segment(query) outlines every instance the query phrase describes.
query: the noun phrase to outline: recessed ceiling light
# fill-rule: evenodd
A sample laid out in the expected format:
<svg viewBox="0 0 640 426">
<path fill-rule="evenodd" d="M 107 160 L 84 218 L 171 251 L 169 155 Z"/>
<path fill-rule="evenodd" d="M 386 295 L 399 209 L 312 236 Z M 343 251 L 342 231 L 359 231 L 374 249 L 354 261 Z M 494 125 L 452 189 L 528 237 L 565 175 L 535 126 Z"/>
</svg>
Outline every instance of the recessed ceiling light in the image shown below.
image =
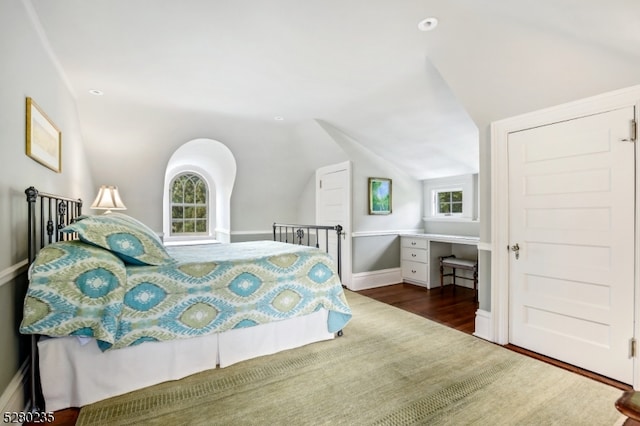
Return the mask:
<svg viewBox="0 0 640 426">
<path fill-rule="evenodd" d="M 438 24 L 438 19 L 434 17 L 431 17 L 424 19 L 418 23 L 418 29 L 421 31 L 430 31 L 436 28 Z"/>
<path fill-rule="evenodd" d="M 280 116 L 276 116 L 275 115 L 274 120 L 279 121 L 283 121 L 284 119 L 284 117 Z"/>
<path fill-rule="evenodd" d="M 95 89 L 91 89 L 90 91 L 89 89 L 89 93 L 96 96 L 101 96 L 105 93 L 103 91 Z"/>
</svg>

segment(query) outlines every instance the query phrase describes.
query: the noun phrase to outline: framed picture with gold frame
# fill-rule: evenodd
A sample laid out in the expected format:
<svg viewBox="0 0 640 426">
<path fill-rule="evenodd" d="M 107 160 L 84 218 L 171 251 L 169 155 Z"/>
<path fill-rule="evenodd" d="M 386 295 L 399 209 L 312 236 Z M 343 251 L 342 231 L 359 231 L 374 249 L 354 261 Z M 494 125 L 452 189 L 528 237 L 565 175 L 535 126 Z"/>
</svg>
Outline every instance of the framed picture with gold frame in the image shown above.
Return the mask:
<svg viewBox="0 0 640 426">
<path fill-rule="evenodd" d="M 53 122 L 35 102 L 30 97 L 26 97 L 26 154 L 36 161 L 54 171 L 60 173 L 62 168 L 61 159 L 61 132 Z"/>
<path fill-rule="evenodd" d="M 391 179 L 370 177 L 368 180 L 369 208 L 369 215 L 387 215 L 392 213 L 392 183 Z"/>
</svg>

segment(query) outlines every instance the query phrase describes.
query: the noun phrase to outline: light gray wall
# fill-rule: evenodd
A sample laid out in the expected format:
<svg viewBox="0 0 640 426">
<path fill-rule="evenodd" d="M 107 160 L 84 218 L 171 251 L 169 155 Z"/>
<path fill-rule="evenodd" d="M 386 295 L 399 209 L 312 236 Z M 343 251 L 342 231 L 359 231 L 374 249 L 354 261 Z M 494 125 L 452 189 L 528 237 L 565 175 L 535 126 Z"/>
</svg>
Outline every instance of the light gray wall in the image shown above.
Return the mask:
<svg viewBox="0 0 640 426">
<path fill-rule="evenodd" d="M 480 221 L 425 221 L 424 229 L 425 233 L 435 234 L 458 235 L 478 237 L 480 232 Z"/>
<path fill-rule="evenodd" d="M 370 151 L 338 129 L 325 122 L 317 120 L 298 124 L 292 135 L 301 151 L 298 162 L 306 167 L 306 171 L 301 173 L 296 178 L 291 170 L 285 171 L 291 179 L 299 179 L 303 184 L 301 189 L 296 185 L 287 186 L 297 197 L 294 203 L 295 216 L 291 223 L 315 223 L 315 169 L 349 160 L 352 164 L 352 232 L 393 232 L 422 229 L 422 183 Z M 399 238 L 393 234 L 380 236 L 356 236 L 353 241 L 352 254 L 354 273 L 399 267 L 400 257 Z M 368 215 L 368 177 L 384 177 L 392 179 L 392 215 Z M 232 235 L 232 242 L 264 238 L 264 235 L 247 234 L 242 230 L 234 229 L 237 233 Z M 242 213 L 235 210 L 232 205 L 232 217 Z M 249 212 L 259 217 L 264 211 Z M 248 179 L 254 179 L 250 174 Z M 289 217 L 283 214 L 279 217 Z"/>
<path fill-rule="evenodd" d="M 112 184 L 118 186 L 124 202 L 128 208 L 127 212 L 159 232 L 162 228 L 162 183 L 167 163 L 174 151 L 187 141 L 197 138 L 210 138 L 221 142 L 229 148 L 236 160 L 237 175 L 231 198 L 231 232 L 261 231 L 270 229 L 273 221 L 296 222 L 300 215 L 308 216 L 308 211 L 300 207 L 300 197 L 307 192 L 308 183 L 318 167 L 345 161 L 347 157 L 338 145 L 312 120 L 293 125 L 273 120 L 250 120 L 216 114 L 197 113 L 189 110 L 169 111 L 153 105 L 133 105 L 125 110 L 120 106 L 111 105 L 106 94 L 102 106 L 113 121 L 100 123 L 105 127 L 124 129 L 116 136 L 128 142 L 128 152 L 119 152 L 91 142 L 98 138 L 92 134 L 85 135 L 93 174 L 97 184 Z M 131 123 L 130 116 L 136 116 L 135 123 Z M 92 102 L 86 108 L 95 108 Z"/>
<path fill-rule="evenodd" d="M 298 124 L 291 135 L 300 151 L 300 155 L 297 159 L 298 163 L 306 169 L 299 172 L 297 176 L 289 169 L 284 170 L 290 181 L 299 180 L 303 185 L 290 185 L 285 187 L 295 195 L 292 223 L 315 223 L 315 170 L 320 167 L 343 162 L 348 159 L 352 165 L 352 233 L 366 232 L 393 232 L 422 229 L 422 183 L 370 151 L 338 129 L 323 121 L 317 120 Z M 399 239 L 394 234 L 380 236 L 356 236 L 353 241 L 352 251 L 353 273 L 399 267 L 400 258 Z M 384 177 L 392 179 L 392 215 L 368 215 L 368 177 Z M 232 234 L 232 242 L 264 238 L 264 234 L 246 234 L 245 231 L 234 227 L 236 234 Z M 241 214 L 264 215 L 264 211 L 239 212 L 232 207 L 232 217 Z M 290 217 L 284 212 L 278 217 Z M 251 180 L 255 179 L 250 173 L 247 178 Z M 237 197 L 247 197 L 238 193 Z M 239 166 L 239 175 L 243 174 Z"/>
<path fill-rule="evenodd" d="M 17 329 L 22 316 L 22 302 L 26 288 L 25 272 L 13 279 L 7 279 L 9 271 L 27 257 L 27 231 L 26 224 L 27 206 L 24 190 L 32 185 L 41 191 L 59 193 L 88 200 L 93 196 L 93 185 L 87 164 L 75 100 L 56 68 L 38 36 L 24 3 L 19 0 L 3 0 L 0 4 L 0 55 L 2 62 L 0 69 L 0 158 L 2 162 L 0 169 L 0 239 L 2 246 L 0 250 L 0 360 L 0 394 L 17 371 L 25 355 Z M 62 131 L 62 173 L 56 173 L 42 166 L 25 155 L 25 116 L 27 96 L 32 97 Z"/>
<path fill-rule="evenodd" d="M 322 127 L 342 148 L 352 163 L 352 233 L 383 232 L 398 232 L 410 230 L 422 229 L 422 183 L 364 147 L 348 135 L 327 123 L 321 122 Z M 353 239 L 352 254 L 353 273 L 366 272 L 400 266 L 399 244 L 394 240 L 398 237 L 385 237 L 357 236 Z M 388 215 L 368 215 L 368 177 L 392 178 L 392 213 Z"/>
<path fill-rule="evenodd" d="M 310 172 L 305 164 L 299 161 L 300 156 L 296 149 L 285 149 L 290 136 L 288 131 L 274 122 L 247 121 L 230 117 L 208 116 L 187 111 L 167 113 L 151 105 L 141 105 L 138 112 L 128 111 L 132 114 L 137 114 L 137 125 L 140 131 L 135 134 L 121 134 L 122 138 L 129 141 L 130 149 L 127 153 L 109 151 L 106 147 L 91 145 L 91 139 L 87 140 L 94 178 L 98 184 L 112 184 L 118 186 L 124 202 L 128 206 L 127 214 L 137 218 L 159 232 L 162 228 L 162 184 L 167 163 L 172 154 L 179 146 L 192 139 L 199 138 L 210 138 L 221 142 L 229 148 L 236 160 L 237 174 L 231 198 L 231 231 L 254 231 L 270 229 L 272 221 L 293 221 L 296 217 L 296 203 L 308 179 Z M 118 118 L 126 121 L 126 113 Z"/>
<path fill-rule="evenodd" d="M 491 242 L 491 155 L 490 132 L 490 126 L 481 127 L 479 134 L 480 154 L 479 193 L 479 213 L 480 217 L 485 219 L 480 221 L 480 225 L 479 234 L 481 242 Z M 486 311 L 491 311 L 491 261 L 492 251 L 479 251 L 478 256 L 478 296 L 479 308 Z"/>
<path fill-rule="evenodd" d="M 354 256 L 352 273 L 359 273 L 400 267 L 400 258 L 401 254 L 400 245 L 400 238 L 396 235 L 382 235 L 380 236 L 366 236 L 355 238 L 353 242 L 353 250 Z"/>
</svg>

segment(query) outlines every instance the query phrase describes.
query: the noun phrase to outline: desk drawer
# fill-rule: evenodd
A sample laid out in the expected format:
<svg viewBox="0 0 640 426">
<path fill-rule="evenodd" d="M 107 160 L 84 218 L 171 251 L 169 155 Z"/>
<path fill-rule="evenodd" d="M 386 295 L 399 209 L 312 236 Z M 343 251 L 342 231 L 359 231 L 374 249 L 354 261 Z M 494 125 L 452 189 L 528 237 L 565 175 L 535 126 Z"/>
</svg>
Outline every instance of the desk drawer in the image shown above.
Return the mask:
<svg viewBox="0 0 640 426">
<path fill-rule="evenodd" d="M 402 254 L 402 259 L 405 260 L 419 262 L 428 263 L 428 251 L 425 249 L 419 249 L 404 247 L 403 246 L 401 250 Z"/>
<path fill-rule="evenodd" d="M 427 249 L 427 244 L 428 240 L 426 239 L 420 238 L 406 237 L 402 237 L 401 242 L 402 246 L 404 247 L 420 249 Z"/>
<path fill-rule="evenodd" d="M 415 262 L 406 260 L 403 260 L 401 264 L 402 266 L 402 276 L 401 277 L 427 283 L 428 265 L 424 263 Z"/>
</svg>

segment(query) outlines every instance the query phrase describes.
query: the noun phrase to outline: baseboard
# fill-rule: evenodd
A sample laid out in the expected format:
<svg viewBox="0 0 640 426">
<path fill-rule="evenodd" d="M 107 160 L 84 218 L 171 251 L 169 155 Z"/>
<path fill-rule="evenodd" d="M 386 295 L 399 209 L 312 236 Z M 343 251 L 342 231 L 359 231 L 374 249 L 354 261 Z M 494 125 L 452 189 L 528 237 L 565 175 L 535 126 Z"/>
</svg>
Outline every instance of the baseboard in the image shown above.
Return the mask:
<svg viewBox="0 0 640 426">
<path fill-rule="evenodd" d="M 356 291 L 373 288 L 385 286 L 402 282 L 401 268 L 391 268 L 382 270 L 364 272 L 352 274 L 351 286 L 347 287 L 351 290 Z"/>
<path fill-rule="evenodd" d="M 489 341 L 493 341 L 493 336 L 491 332 L 491 327 L 492 321 L 491 316 L 491 312 L 479 309 L 476 311 L 475 322 L 475 332 L 472 334 L 475 336 Z"/>
<path fill-rule="evenodd" d="M 29 363 L 29 359 L 26 359 L 18 371 L 12 379 L 0 397 L 0 410 L 2 413 L 13 412 L 23 412 L 27 407 L 27 402 L 25 399 L 27 384 L 29 378 L 28 373 Z"/>
</svg>

